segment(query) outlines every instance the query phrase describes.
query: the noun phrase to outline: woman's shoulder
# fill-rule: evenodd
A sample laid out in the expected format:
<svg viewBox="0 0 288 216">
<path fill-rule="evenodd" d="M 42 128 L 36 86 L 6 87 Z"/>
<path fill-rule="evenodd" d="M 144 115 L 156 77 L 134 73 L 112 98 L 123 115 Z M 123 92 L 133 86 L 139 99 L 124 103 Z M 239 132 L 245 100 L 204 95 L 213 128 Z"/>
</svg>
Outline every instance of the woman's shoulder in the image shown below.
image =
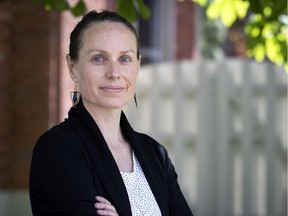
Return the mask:
<svg viewBox="0 0 288 216">
<path fill-rule="evenodd" d="M 149 135 L 144 133 L 136 132 L 137 136 L 147 144 L 154 147 L 155 148 L 163 148 L 165 147 L 161 144 L 155 139 Z"/>
<path fill-rule="evenodd" d="M 65 137 L 69 132 L 70 134 L 71 130 L 67 124 L 67 123 L 64 119 L 64 121 L 56 125 L 55 125 L 41 134 L 39 138 L 39 140 L 43 140 L 52 139 L 59 137 Z"/>
<path fill-rule="evenodd" d="M 141 138 L 141 139 L 145 140 L 146 144 L 150 146 L 148 147 L 153 149 L 150 150 L 153 150 L 156 154 L 158 158 L 159 158 L 162 165 L 167 165 L 167 162 L 168 164 L 170 160 L 166 148 L 155 139 L 149 135 L 148 134 L 136 132 Z"/>
<path fill-rule="evenodd" d="M 68 146 L 72 147 L 73 145 L 70 144 L 74 143 L 78 139 L 77 138 L 76 134 L 75 134 L 67 121 L 64 121 L 59 124 L 54 126 L 48 130 L 46 131 L 38 138 L 34 148 L 53 148 L 57 147 L 58 148 L 62 146 Z"/>
</svg>

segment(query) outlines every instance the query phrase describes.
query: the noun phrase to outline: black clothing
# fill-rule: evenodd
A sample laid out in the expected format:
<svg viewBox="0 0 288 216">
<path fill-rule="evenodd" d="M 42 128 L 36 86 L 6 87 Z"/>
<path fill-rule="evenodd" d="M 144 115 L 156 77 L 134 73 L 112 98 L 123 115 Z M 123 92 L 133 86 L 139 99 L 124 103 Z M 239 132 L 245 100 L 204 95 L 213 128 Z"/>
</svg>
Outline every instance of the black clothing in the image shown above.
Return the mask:
<svg viewBox="0 0 288 216">
<path fill-rule="evenodd" d="M 81 101 L 75 108 L 71 108 L 68 118 L 63 122 L 48 131 L 40 137 L 35 146 L 32 159 L 30 174 L 30 184 L 29 191 L 33 215 L 38 216 L 52 216 L 56 215 L 83 216 L 97 215 L 94 205 L 96 195 L 102 196 L 109 200 L 116 209 L 120 216 L 131 216 L 131 210 L 128 195 L 118 167 L 97 125 Z M 123 112 L 122 114 L 120 124 L 124 135 L 130 144 L 140 164 L 161 211 L 163 216 L 191 216 L 192 213 L 179 187 L 177 180 L 177 175 L 164 147 L 149 136 L 134 131 L 128 122 Z"/>
</svg>

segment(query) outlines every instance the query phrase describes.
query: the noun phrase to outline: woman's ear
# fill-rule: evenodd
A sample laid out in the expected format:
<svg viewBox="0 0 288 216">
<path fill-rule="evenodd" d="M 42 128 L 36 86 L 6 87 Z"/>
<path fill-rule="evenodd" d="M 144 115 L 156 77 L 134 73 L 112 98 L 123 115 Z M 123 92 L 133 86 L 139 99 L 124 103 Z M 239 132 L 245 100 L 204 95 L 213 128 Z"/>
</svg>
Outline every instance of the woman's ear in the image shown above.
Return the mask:
<svg viewBox="0 0 288 216">
<path fill-rule="evenodd" d="M 77 78 L 77 74 L 75 72 L 75 67 L 74 69 L 75 63 L 71 58 L 69 54 L 68 55 L 67 53 L 66 58 L 67 65 L 71 79 L 76 83 L 78 81 Z"/>
</svg>

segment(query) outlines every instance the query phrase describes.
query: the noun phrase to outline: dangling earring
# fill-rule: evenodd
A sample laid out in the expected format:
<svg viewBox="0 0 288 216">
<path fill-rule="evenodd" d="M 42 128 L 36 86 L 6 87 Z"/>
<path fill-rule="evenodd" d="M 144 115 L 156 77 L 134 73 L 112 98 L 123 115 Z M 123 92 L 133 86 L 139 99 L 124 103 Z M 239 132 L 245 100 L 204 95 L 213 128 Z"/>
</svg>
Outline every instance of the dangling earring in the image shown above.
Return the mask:
<svg viewBox="0 0 288 216">
<path fill-rule="evenodd" d="M 138 108 L 137 98 L 136 97 L 136 92 L 134 95 L 134 100 L 136 108 Z"/>
<path fill-rule="evenodd" d="M 75 108 L 78 103 L 80 99 L 80 92 L 77 91 L 76 87 L 75 85 L 74 91 L 70 92 L 71 102 L 72 100 L 72 106 Z"/>
</svg>

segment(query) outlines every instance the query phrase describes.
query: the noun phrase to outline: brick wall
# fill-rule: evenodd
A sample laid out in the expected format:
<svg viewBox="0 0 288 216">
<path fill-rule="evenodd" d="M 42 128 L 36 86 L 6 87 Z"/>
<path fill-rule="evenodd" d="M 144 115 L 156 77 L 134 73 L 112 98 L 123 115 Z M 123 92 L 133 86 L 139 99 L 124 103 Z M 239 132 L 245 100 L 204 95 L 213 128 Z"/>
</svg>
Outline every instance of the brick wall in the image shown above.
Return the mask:
<svg viewBox="0 0 288 216">
<path fill-rule="evenodd" d="M 176 60 L 191 59 L 197 57 L 197 52 L 199 52 L 197 49 L 196 45 L 197 39 L 196 40 L 197 34 L 197 15 L 196 4 L 191 1 L 177 1 L 176 6 Z"/>
<path fill-rule="evenodd" d="M 0 83 L 0 96 L 1 100 L 0 105 L 0 184 L 1 186 L 8 181 L 8 176 L 5 174 L 9 172 L 7 169 L 8 167 L 8 158 L 10 150 L 9 142 L 10 130 L 10 113 L 8 112 L 9 108 L 9 83 L 11 51 L 12 51 L 11 42 L 12 29 L 10 27 L 12 22 L 11 7 L 10 3 L 5 2 L 5 3 L 0 4 L 0 27 L 1 31 L 0 36 L 0 78 L 1 76 Z"/>
<path fill-rule="evenodd" d="M 0 96 L 1 100 L 0 111 L 0 185 L 1 189 L 24 189 L 28 187 L 28 180 L 32 149 L 38 136 L 48 128 L 49 120 L 49 70 L 51 67 L 51 60 L 52 52 L 57 56 L 58 51 L 50 49 L 51 39 L 50 27 L 53 26 L 51 22 L 51 14 L 43 10 L 43 5 L 34 3 L 33 0 L 14 0 L 13 3 L 0 3 L 0 25 L 1 29 L 0 38 Z M 57 19 L 53 22 L 58 23 Z"/>
</svg>

